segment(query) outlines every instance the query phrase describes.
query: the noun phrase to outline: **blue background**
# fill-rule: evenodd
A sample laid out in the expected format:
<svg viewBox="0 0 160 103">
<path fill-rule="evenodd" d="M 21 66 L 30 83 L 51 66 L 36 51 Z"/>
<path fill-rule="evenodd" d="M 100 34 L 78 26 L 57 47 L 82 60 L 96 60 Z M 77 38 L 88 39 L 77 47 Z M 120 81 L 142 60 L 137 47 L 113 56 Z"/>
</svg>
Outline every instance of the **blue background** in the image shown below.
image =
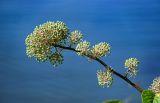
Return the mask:
<svg viewBox="0 0 160 103">
<path fill-rule="evenodd" d="M 159 76 L 160 72 L 160 0 L 43 0 L 1 0 L 0 3 L 0 103 L 100 103 L 105 100 L 115 98 L 123 100 L 127 103 L 141 103 L 140 98 L 140 93 L 138 92 L 121 79 L 114 76 L 114 84 L 109 88 L 102 88 L 97 84 L 96 70 L 104 68 L 96 62 L 88 62 L 85 58 L 79 57 L 74 53 L 70 52 L 65 52 L 64 55 L 65 63 L 54 69 L 53 66 L 48 63 L 40 63 L 32 59 L 27 58 L 25 51 L 25 45 L 24 41 L 27 35 L 33 31 L 34 27 L 47 21 L 56 21 L 58 20 L 63 21 L 67 24 L 71 31 L 77 29 L 81 31 L 84 35 L 84 39 L 90 41 L 92 45 L 104 41 L 110 43 L 112 47 L 111 51 L 111 55 L 102 59 L 108 64 L 112 66 L 117 72 L 124 73 L 126 69 L 123 66 L 125 59 L 131 57 L 137 57 L 141 62 L 139 68 L 139 75 L 135 78 L 130 78 L 145 89 L 147 89 L 155 77 Z"/>
</svg>

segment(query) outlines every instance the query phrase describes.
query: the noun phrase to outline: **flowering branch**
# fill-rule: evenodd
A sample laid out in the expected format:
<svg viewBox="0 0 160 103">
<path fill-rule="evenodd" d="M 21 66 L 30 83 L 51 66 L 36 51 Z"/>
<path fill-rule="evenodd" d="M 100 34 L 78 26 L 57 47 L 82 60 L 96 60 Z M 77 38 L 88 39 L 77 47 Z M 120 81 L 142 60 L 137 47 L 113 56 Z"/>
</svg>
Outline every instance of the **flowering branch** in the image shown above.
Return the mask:
<svg viewBox="0 0 160 103">
<path fill-rule="evenodd" d="M 97 77 L 99 85 L 103 87 L 105 86 L 109 87 L 112 83 L 113 79 L 112 74 L 113 74 L 119 77 L 135 88 L 135 89 L 141 93 L 142 93 L 142 97 L 144 97 L 144 102 L 146 99 L 146 94 L 150 93 L 155 95 L 158 96 L 158 101 L 160 98 L 160 77 L 156 78 L 151 85 L 149 89 L 154 93 L 152 93 L 148 91 L 143 90 L 140 86 L 134 83 L 129 79 L 128 80 L 128 76 L 133 77 L 131 76 L 136 76 L 138 71 L 138 66 L 139 62 L 138 59 L 134 58 L 129 58 L 125 60 L 124 67 L 127 68 L 127 69 L 124 75 L 121 74 L 117 72 L 100 59 L 101 58 L 108 55 L 110 52 L 111 47 L 110 46 L 107 42 L 101 42 L 91 47 L 90 46 L 90 42 L 83 40 L 82 41 L 83 35 L 80 31 L 76 30 L 71 32 L 69 32 L 69 30 L 65 23 L 60 21 L 56 21 L 58 22 L 47 22 L 39 26 L 37 26 L 31 34 L 29 34 L 25 40 L 26 48 L 26 53 L 29 57 L 33 57 L 38 61 L 39 61 L 43 62 L 48 61 L 55 66 L 59 66 L 58 65 L 63 63 L 64 59 L 63 58 L 62 52 L 65 48 L 65 50 L 69 50 L 77 53 L 77 55 L 89 58 L 96 61 L 105 67 L 105 70 L 98 70 L 97 73 Z M 74 46 L 76 47 L 74 49 L 73 45 Z M 151 99 L 150 96 L 149 99 Z M 153 95 L 151 96 L 154 97 Z"/>
<path fill-rule="evenodd" d="M 111 70 L 111 72 L 122 79 L 128 83 L 141 93 L 142 93 L 143 89 L 138 85 L 134 83 L 126 77 L 119 73 L 114 70 L 104 62 L 100 59 L 98 58 L 93 58 L 93 57 L 89 55 L 85 55 L 88 57 L 95 60 L 96 61 L 102 65 L 107 69 Z M 74 49 L 74 48 L 62 46 L 60 45 L 56 45 L 56 44 L 53 46 L 61 48 L 68 50 L 70 50 L 76 52 L 81 52 Z"/>
</svg>

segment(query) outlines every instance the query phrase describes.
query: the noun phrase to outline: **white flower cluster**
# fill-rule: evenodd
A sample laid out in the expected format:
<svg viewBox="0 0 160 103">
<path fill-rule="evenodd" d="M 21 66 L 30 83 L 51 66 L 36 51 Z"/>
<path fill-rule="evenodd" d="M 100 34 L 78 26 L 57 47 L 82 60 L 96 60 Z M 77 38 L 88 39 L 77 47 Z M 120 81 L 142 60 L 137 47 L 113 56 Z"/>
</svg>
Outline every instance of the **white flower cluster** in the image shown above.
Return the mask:
<svg viewBox="0 0 160 103">
<path fill-rule="evenodd" d="M 88 54 L 90 45 L 90 43 L 86 41 L 81 41 L 83 42 L 78 43 L 76 47 L 76 50 L 80 52 L 77 52 L 77 54 L 83 56 L 87 54 Z"/>
<path fill-rule="evenodd" d="M 112 72 L 110 70 L 104 71 L 101 70 L 97 71 L 98 84 L 103 87 L 106 85 L 107 87 L 111 87 L 109 86 L 111 85 L 113 80 L 112 76 Z"/>
<path fill-rule="evenodd" d="M 98 44 L 92 47 L 94 48 L 91 49 L 91 53 L 93 57 L 95 57 L 99 58 L 105 56 L 110 53 L 110 48 L 111 48 L 109 44 L 105 42 L 102 42 Z"/>
<path fill-rule="evenodd" d="M 151 90 L 156 94 L 160 96 L 160 76 L 154 79 L 152 84 L 151 85 L 149 89 Z"/>
<path fill-rule="evenodd" d="M 34 57 L 39 61 L 46 61 L 48 58 L 52 53 L 51 49 L 53 44 L 59 43 L 63 43 L 61 42 L 64 41 L 67 37 L 67 33 L 68 35 L 69 30 L 65 23 L 58 21 L 56 22 L 47 22 L 41 25 L 36 27 L 33 32 L 29 35 L 27 37 L 25 41 L 27 47 L 26 48 L 26 52 L 29 57 Z"/>
<path fill-rule="evenodd" d="M 72 32 L 71 33 L 69 37 L 69 41 L 72 43 L 70 44 L 76 44 L 81 40 L 83 36 L 81 32 L 77 30 L 76 30 Z"/>
<path fill-rule="evenodd" d="M 126 60 L 124 66 L 125 64 L 125 68 L 128 68 L 128 71 L 127 71 L 131 76 L 135 76 L 137 74 L 138 68 L 137 68 L 139 63 L 138 59 L 134 58 L 130 58 Z"/>
</svg>

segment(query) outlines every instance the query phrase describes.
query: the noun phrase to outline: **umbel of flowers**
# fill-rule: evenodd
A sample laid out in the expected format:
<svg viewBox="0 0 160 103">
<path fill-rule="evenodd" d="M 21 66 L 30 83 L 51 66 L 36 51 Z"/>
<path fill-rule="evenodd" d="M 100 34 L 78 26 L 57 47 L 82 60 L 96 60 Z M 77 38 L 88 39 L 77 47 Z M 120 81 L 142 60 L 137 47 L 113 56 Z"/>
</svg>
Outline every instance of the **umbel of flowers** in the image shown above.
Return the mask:
<svg viewBox="0 0 160 103">
<path fill-rule="evenodd" d="M 97 72 L 98 84 L 103 87 L 108 86 L 106 87 L 110 87 L 110 86 L 112 83 L 113 77 L 112 79 L 112 74 L 111 70 L 103 71 L 105 70 L 100 70 L 98 71 Z"/>
<path fill-rule="evenodd" d="M 89 49 L 90 51 L 89 46 L 90 48 L 90 43 L 86 41 L 84 41 L 80 42 L 78 45 L 77 43 L 76 50 L 80 52 L 77 52 L 78 55 L 84 56 L 89 54 Z"/>
<path fill-rule="evenodd" d="M 137 58 L 130 58 L 126 60 L 124 66 L 125 64 L 125 68 L 128 68 L 127 73 L 131 74 L 129 75 L 132 76 L 136 76 L 136 75 L 138 71 L 138 67 L 137 69 L 139 62 Z"/>
<path fill-rule="evenodd" d="M 102 43 L 97 44 L 94 46 L 93 47 L 91 50 L 92 56 L 95 57 L 99 58 L 105 56 L 110 53 L 110 45 L 109 44 L 105 42 L 100 42 Z"/>
<path fill-rule="evenodd" d="M 61 63 L 62 61 L 58 58 L 57 57 L 52 51 L 53 45 L 56 44 L 64 45 L 65 41 L 69 32 L 69 30 L 65 23 L 59 21 L 55 22 L 47 22 L 39 26 L 36 26 L 36 27 L 33 32 L 29 35 L 27 37 L 25 41 L 27 47 L 26 48 L 26 52 L 29 57 L 34 57 L 39 61 L 43 61 L 50 60 L 53 64 L 53 59 L 55 56 L 58 61 L 56 61 L 57 64 L 57 62 Z M 60 57 L 62 56 L 57 56 Z"/>
<path fill-rule="evenodd" d="M 80 31 L 76 30 L 72 32 L 71 33 L 69 37 L 69 40 L 71 44 L 72 46 L 72 44 L 76 44 L 82 39 L 83 35 Z"/>
</svg>

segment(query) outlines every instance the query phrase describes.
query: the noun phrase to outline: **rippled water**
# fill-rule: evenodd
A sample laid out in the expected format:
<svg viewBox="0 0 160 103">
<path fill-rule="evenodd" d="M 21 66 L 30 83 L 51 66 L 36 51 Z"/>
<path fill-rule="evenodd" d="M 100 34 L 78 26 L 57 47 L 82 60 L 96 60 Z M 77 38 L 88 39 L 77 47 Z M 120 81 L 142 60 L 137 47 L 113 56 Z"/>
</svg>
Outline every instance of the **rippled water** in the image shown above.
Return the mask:
<svg viewBox="0 0 160 103">
<path fill-rule="evenodd" d="M 99 69 L 104 68 L 95 62 L 88 62 L 86 59 L 79 57 L 74 53 L 68 52 L 64 53 L 65 59 L 64 64 L 54 69 L 49 63 L 39 63 L 32 59 L 27 58 L 25 54 L 25 46 L 24 41 L 27 35 L 32 32 L 35 26 L 48 21 L 53 21 L 60 20 L 65 22 L 71 30 L 80 29 L 84 35 L 84 38 L 94 44 L 102 41 L 106 41 L 111 44 L 112 48 L 111 55 L 105 58 L 106 63 L 110 65 L 119 72 L 123 73 L 125 70 L 123 66 L 124 60 L 129 57 L 136 57 L 141 61 L 139 73 L 137 77 L 131 79 L 146 89 L 147 89 L 154 77 L 158 76 L 160 73 L 160 8 L 160 0 L 81 0 L 33 0 L 1 0 L 0 3 L 0 48 L 1 46 L 0 55 L 0 102 L 3 103 L 100 103 L 105 100 L 115 98 L 124 100 L 128 103 L 141 103 L 140 98 L 140 94 L 133 88 L 120 79 L 114 76 L 114 82 L 111 88 L 100 88 L 97 83 L 96 72 Z"/>
</svg>

